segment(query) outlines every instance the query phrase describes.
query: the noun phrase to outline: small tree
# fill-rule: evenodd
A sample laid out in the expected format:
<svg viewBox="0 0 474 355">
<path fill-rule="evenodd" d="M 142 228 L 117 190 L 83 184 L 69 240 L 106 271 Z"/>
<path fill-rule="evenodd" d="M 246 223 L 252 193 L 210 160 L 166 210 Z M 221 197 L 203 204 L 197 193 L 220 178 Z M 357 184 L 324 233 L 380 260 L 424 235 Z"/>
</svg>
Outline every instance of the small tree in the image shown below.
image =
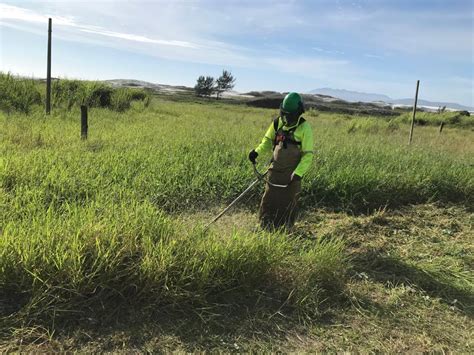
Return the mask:
<svg viewBox="0 0 474 355">
<path fill-rule="evenodd" d="M 439 106 L 437 112 L 438 110 L 438 114 L 440 114 L 444 112 L 445 112 L 446 108 L 446 106 L 440 107 L 442 106 Z"/>
<path fill-rule="evenodd" d="M 194 89 L 196 96 L 203 96 L 204 94 L 204 87 L 205 77 L 201 75 L 202 76 L 199 76 L 196 83 L 194 87 Z"/>
<path fill-rule="evenodd" d="M 229 71 L 225 70 L 223 70 L 223 72 L 221 76 L 217 79 L 216 84 L 216 99 L 219 99 L 220 95 L 224 92 L 233 89 L 236 80 Z"/>
<path fill-rule="evenodd" d="M 203 77 L 205 76 L 199 76 L 196 83 L 195 88 L 194 86 L 195 94 L 198 96 L 205 96 L 210 97 L 213 93 L 215 89 L 214 85 L 215 81 L 213 77 L 209 76 Z"/>
</svg>

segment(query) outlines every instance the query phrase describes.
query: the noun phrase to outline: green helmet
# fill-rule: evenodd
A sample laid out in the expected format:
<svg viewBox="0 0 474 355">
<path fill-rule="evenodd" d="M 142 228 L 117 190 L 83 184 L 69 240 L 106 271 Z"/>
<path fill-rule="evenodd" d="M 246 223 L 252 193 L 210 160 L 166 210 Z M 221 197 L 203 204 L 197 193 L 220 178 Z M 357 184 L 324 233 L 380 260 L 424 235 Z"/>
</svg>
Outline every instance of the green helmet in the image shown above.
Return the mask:
<svg viewBox="0 0 474 355">
<path fill-rule="evenodd" d="M 298 93 L 294 92 L 289 92 L 285 97 L 280 107 L 282 113 L 300 115 L 304 112 L 304 106 L 303 101 L 301 97 Z"/>
</svg>

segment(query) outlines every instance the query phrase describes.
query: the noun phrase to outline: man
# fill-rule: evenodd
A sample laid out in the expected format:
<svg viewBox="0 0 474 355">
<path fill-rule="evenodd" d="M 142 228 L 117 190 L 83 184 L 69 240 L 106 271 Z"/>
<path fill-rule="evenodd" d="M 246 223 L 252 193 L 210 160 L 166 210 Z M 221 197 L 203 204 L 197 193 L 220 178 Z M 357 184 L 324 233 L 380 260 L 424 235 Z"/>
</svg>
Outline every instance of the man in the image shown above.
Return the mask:
<svg viewBox="0 0 474 355">
<path fill-rule="evenodd" d="M 286 95 L 280 107 L 280 116 L 275 119 L 268 129 L 260 145 L 249 153 L 249 160 L 255 164 L 257 156 L 270 152 L 273 147 L 273 156 L 268 175 L 268 181 L 261 202 L 259 212 L 260 223 L 263 228 L 271 230 L 282 227 L 291 228 L 295 222 L 297 202 L 301 189 L 301 179 L 310 168 L 313 156 L 313 139 L 312 130 L 308 122 L 301 115 L 305 112 L 302 97 L 297 93 L 291 92 Z M 289 187 L 277 187 L 270 184 L 287 185 Z"/>
</svg>

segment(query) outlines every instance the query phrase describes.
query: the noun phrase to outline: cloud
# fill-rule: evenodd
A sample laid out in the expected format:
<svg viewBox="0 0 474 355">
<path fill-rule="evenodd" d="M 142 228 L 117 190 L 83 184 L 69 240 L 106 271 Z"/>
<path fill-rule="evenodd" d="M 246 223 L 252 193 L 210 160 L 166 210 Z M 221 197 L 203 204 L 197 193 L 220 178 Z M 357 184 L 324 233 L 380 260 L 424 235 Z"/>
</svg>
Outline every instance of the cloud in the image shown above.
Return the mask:
<svg viewBox="0 0 474 355">
<path fill-rule="evenodd" d="M 69 17 L 54 16 L 54 26 L 64 26 L 73 28 L 83 32 L 90 33 L 95 35 L 118 38 L 137 42 L 170 46 L 182 47 L 196 49 L 201 46 L 186 41 L 157 39 L 147 37 L 130 33 L 125 33 L 106 30 L 102 27 L 76 23 L 73 18 Z M 31 10 L 0 3 L 0 20 L 17 20 L 35 24 L 46 24 L 48 19 L 51 15 L 42 14 Z"/>
<path fill-rule="evenodd" d="M 116 38 L 145 43 L 173 46 L 196 49 L 200 47 L 200 46 L 186 41 L 168 40 L 154 39 L 143 36 L 131 34 L 117 32 L 104 30 L 105 29 L 90 28 L 83 26 L 77 26 L 80 31 L 99 35 L 103 36 L 114 37 Z"/>
<path fill-rule="evenodd" d="M 110 47 L 186 63 L 197 63 L 275 72 L 294 74 L 310 85 L 312 79 L 332 85 L 356 90 L 385 92 L 395 97 L 411 90 L 413 76 L 423 79 L 433 73 L 452 73 L 472 80 L 472 71 L 463 69 L 473 62 L 472 22 L 472 3 L 458 1 L 449 3 L 422 1 L 356 1 L 352 3 L 330 0 L 292 1 L 288 0 L 256 0 L 228 1 L 206 0 L 166 1 L 98 1 L 93 3 L 85 1 L 29 1 L 20 6 L 13 0 L 0 0 L 9 4 L 0 3 L 0 23 L 40 34 L 44 33 L 48 17 L 52 17 L 56 38 L 71 41 L 85 42 L 104 47 Z M 432 79 L 441 87 L 441 83 L 456 86 L 455 82 L 436 77 Z M 470 82 L 460 80 L 466 88 Z M 377 62 L 366 59 L 384 59 Z"/>
<path fill-rule="evenodd" d="M 18 20 L 27 22 L 36 23 L 46 24 L 50 16 L 38 13 L 28 9 L 23 8 L 0 3 L 0 20 Z M 55 16 L 54 21 L 56 25 L 65 26 L 76 26 L 71 18 L 59 16 Z"/>
<path fill-rule="evenodd" d="M 446 6 L 441 10 L 418 6 L 405 7 L 389 1 L 343 3 L 325 0 L 316 0 L 311 2 L 287 1 L 241 1 L 237 2 L 195 1 L 184 1 L 151 2 L 143 1 L 100 1 L 89 7 L 80 1 L 64 1 L 33 3 L 35 10 L 0 4 L 0 19 L 44 23 L 48 15 L 54 15 L 54 24 L 82 28 L 91 35 L 120 38 L 125 40 L 158 45 L 194 48 L 223 47 L 229 49 L 236 40 L 246 39 L 246 46 L 258 51 L 262 49 L 265 38 L 278 39 L 286 46 L 291 46 L 294 38 L 291 34 L 297 33 L 297 40 L 317 41 L 318 46 L 312 46 L 315 52 L 332 55 L 347 55 L 355 51 L 369 53 L 370 48 L 422 56 L 426 54 L 443 52 L 444 56 L 461 59 L 472 56 L 472 11 L 453 6 Z M 336 40 L 338 44 L 337 49 L 330 44 Z M 64 16 L 73 13 L 74 17 Z M 96 25 L 94 30 L 90 24 Z M 232 47 L 239 51 L 243 49 Z"/>
<path fill-rule="evenodd" d="M 365 53 L 364 56 L 370 58 L 378 59 L 382 59 L 384 58 L 383 56 L 367 53 Z"/>
<path fill-rule="evenodd" d="M 339 54 L 341 55 L 345 53 L 343 51 L 333 50 L 329 50 L 318 47 L 312 47 L 313 50 L 324 53 L 331 54 Z"/>
<path fill-rule="evenodd" d="M 152 21 L 142 8 L 139 12 L 144 16 L 138 16 L 145 26 L 136 25 L 136 17 L 130 19 L 130 28 L 140 28 L 142 32 L 147 32 L 151 35 L 143 35 L 129 32 L 113 30 L 102 26 L 92 25 L 81 20 L 81 11 L 74 11 L 79 15 L 74 18 L 49 15 L 46 9 L 35 11 L 14 6 L 0 4 L 0 20 L 14 21 L 13 27 L 18 28 L 18 22 L 22 22 L 32 25 L 45 25 L 49 16 L 53 16 L 53 26 L 64 28 L 60 32 L 56 27 L 56 34 L 65 39 L 72 39 L 77 41 L 101 43 L 100 37 L 115 39 L 117 41 L 104 40 L 102 43 L 107 46 L 126 48 L 135 52 L 139 52 L 167 59 L 209 64 L 246 67 L 254 67 L 264 66 L 288 72 L 290 66 L 288 62 L 270 56 L 261 48 L 253 48 L 219 41 L 214 38 L 208 39 L 198 33 L 193 33 L 188 36 L 183 35 L 186 28 L 193 28 L 199 25 L 209 30 L 217 22 L 226 21 L 232 17 L 217 16 L 216 11 L 208 8 L 200 10 L 200 20 L 185 21 L 185 19 L 177 20 L 187 12 L 193 11 L 193 7 L 188 6 L 184 9 L 181 3 L 172 3 L 162 9 L 161 17 Z M 295 72 L 304 75 L 310 70 L 313 74 L 324 68 L 326 70 L 331 66 L 340 64 L 343 62 L 297 56 L 291 61 L 297 63 Z M 180 37 L 188 37 L 192 40 L 169 39 L 157 37 L 163 28 L 169 28 L 177 25 L 168 25 L 170 20 L 179 23 L 181 33 Z M 135 4 L 118 2 L 117 7 L 121 7 L 118 12 L 119 16 L 109 23 L 114 28 L 114 23 L 121 22 L 127 23 L 126 16 L 136 10 Z M 254 24 L 261 13 L 263 15 L 265 7 L 261 5 L 257 11 L 252 11 L 252 17 L 245 17 L 245 22 Z M 146 24 L 161 22 L 157 30 L 146 31 Z M 226 5 L 226 9 L 243 12 L 242 6 Z M 288 5 L 282 4 L 276 4 L 272 9 L 288 10 Z M 271 25 L 271 21 L 260 25 L 268 29 L 280 27 Z M 343 52 L 332 50 L 324 53 L 341 54 Z M 80 35 L 93 36 L 92 40 Z M 274 53 L 275 48 L 270 48 L 266 50 Z M 209 18 L 209 21 L 202 21 L 202 18 Z M 122 40 L 126 40 L 129 44 L 124 44 Z M 226 26 L 221 26 L 224 33 Z M 97 10 L 101 14 L 100 6 Z M 287 20 L 293 18 L 288 15 Z M 45 30 L 38 28 L 38 32 Z M 212 16 L 216 21 L 211 21 Z"/>
</svg>

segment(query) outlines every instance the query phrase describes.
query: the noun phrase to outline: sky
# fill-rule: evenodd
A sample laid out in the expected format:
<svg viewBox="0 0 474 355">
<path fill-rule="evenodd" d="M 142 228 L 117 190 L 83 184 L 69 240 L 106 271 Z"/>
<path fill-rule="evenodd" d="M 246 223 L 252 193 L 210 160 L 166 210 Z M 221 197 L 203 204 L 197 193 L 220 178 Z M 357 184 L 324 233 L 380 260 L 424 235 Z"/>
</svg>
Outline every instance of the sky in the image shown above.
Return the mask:
<svg viewBox="0 0 474 355">
<path fill-rule="evenodd" d="M 0 0 L 0 71 L 36 77 L 46 77 L 47 18 L 53 18 L 52 76 L 96 80 L 115 79 L 135 79 L 164 84 L 193 86 L 199 75 L 219 76 L 223 69 L 230 70 L 237 79 L 235 89 L 241 92 L 256 90 L 292 91 L 305 92 L 322 87 L 385 94 L 393 98 L 413 97 L 418 78 L 420 82 L 420 98 L 437 101 L 455 102 L 474 107 L 474 1 L 470 0 L 305 0 L 219 0 L 135 0 L 121 1 L 99 0 L 25 1 Z"/>
</svg>

